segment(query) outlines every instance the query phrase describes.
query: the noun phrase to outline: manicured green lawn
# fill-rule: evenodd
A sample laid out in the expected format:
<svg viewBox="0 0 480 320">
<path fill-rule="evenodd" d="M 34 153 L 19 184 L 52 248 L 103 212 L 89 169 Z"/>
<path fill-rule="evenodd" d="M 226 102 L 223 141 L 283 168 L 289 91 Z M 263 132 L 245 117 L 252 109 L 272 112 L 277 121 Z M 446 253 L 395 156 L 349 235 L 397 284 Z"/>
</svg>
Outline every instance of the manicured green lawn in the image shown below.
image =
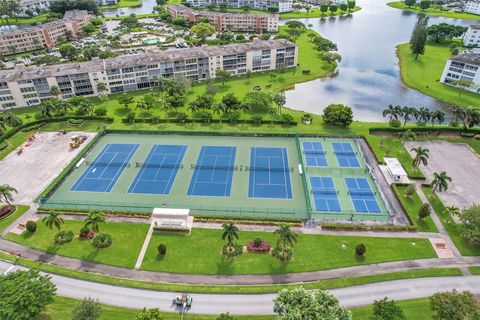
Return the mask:
<svg viewBox="0 0 480 320">
<path fill-rule="evenodd" d="M 6 141 L 8 145 L 7 148 L 3 149 L 0 153 L 0 160 L 4 158 L 18 147 L 23 143 L 25 142 L 27 138 L 32 132 L 19 132 L 7 140 Z"/>
<path fill-rule="evenodd" d="M 430 204 L 437 214 L 450 237 L 461 254 L 465 256 L 480 256 L 480 248 L 476 248 L 466 243 L 460 235 L 461 226 L 455 223 L 449 214 L 445 212 L 445 207 L 439 197 L 435 194 L 432 195 L 432 188 L 428 187 L 423 187 L 422 190 L 429 200 Z"/>
<path fill-rule="evenodd" d="M 402 301 L 397 301 L 397 305 L 402 309 L 405 315 L 407 320 L 427 320 L 432 319 L 432 313 L 430 309 L 430 304 L 428 298 L 423 298 L 419 299 L 406 300 Z M 373 309 L 373 305 L 352 309 L 353 320 L 370 320 L 372 315 Z"/>
<path fill-rule="evenodd" d="M 297 244 L 294 249 L 294 259 L 288 263 L 283 263 L 267 254 L 260 254 L 246 253 L 234 259 L 228 259 L 221 255 L 221 249 L 225 242 L 221 238 L 221 230 L 199 229 L 193 229 L 191 235 L 186 236 L 174 234 L 154 232 L 142 265 L 142 269 L 158 271 L 181 273 L 216 274 L 276 274 L 322 270 L 383 262 L 437 257 L 427 239 L 399 239 L 391 238 L 303 235 L 299 235 Z M 239 243 L 245 244 L 258 236 L 272 244 L 276 243 L 277 237 L 272 233 L 241 231 Z M 364 243 L 368 249 L 364 259 L 355 258 L 354 249 L 358 243 Z M 166 257 L 160 258 L 157 253 L 157 248 L 160 243 L 165 243 L 168 247 Z M 342 244 L 346 244 L 346 249 L 342 249 Z"/>
<path fill-rule="evenodd" d="M 0 220 L 0 232 L 1 232 L 10 225 L 17 219 L 25 213 L 29 208 L 29 206 L 19 205 L 20 206 L 16 206 L 16 208 L 14 212 L 8 216 L 1 219 Z"/>
<path fill-rule="evenodd" d="M 72 312 L 74 308 L 79 302 L 79 300 L 61 297 L 56 297 L 54 303 L 48 306 L 47 310 L 41 315 L 34 320 L 68 320 L 72 319 Z M 102 305 L 102 314 L 99 320 L 135 320 L 136 315 L 140 313 L 140 310 L 130 309 L 106 305 Z M 189 314 L 183 319 L 188 320 L 213 320 L 217 319 L 218 315 L 203 315 Z M 275 318 L 272 316 L 256 316 L 251 315 L 247 316 L 235 316 L 240 320 L 245 320 L 249 319 L 256 320 L 271 320 Z M 163 320 L 176 320 L 180 319 L 180 314 L 171 312 L 162 312 L 162 316 Z"/>
<path fill-rule="evenodd" d="M 29 18 L 24 18 L 20 17 L 15 19 L 10 18 L 9 20 L 8 18 L 8 23 L 0 22 L 0 26 L 3 25 L 9 24 L 14 25 L 33 25 L 39 23 L 43 23 L 47 22 L 47 20 L 48 14 L 41 14 L 43 15 L 39 15 Z"/>
<path fill-rule="evenodd" d="M 361 10 L 361 7 L 357 6 L 350 12 L 343 12 L 338 9 L 336 13 L 332 15 L 329 10 L 326 14 L 325 14 L 320 11 L 320 9 L 314 9 L 308 12 L 308 13 L 303 11 L 301 12 L 293 12 L 281 13 L 280 16 L 281 19 L 288 19 L 309 18 L 317 18 L 321 17 L 326 18 L 334 16 L 341 16 L 350 14 L 358 11 Z"/>
<path fill-rule="evenodd" d="M 480 275 L 480 266 L 471 266 L 473 267 L 469 267 L 470 272 L 475 275 Z"/>
<path fill-rule="evenodd" d="M 407 86 L 443 101 L 463 107 L 476 106 L 480 106 L 480 94 L 462 91 L 460 98 L 459 95 L 459 89 L 438 82 L 441 76 L 447 60 L 451 57 L 449 46 L 453 42 L 449 41 L 439 44 L 429 41 L 426 46 L 424 55 L 420 55 L 416 61 L 413 55 L 412 56 L 408 43 L 397 46 L 397 54 L 399 58 L 402 80 Z M 457 45 L 461 48 L 461 43 L 456 40 Z"/>
<path fill-rule="evenodd" d="M 421 10 L 420 8 L 414 7 L 408 7 L 402 2 L 391 2 L 386 4 L 393 8 L 400 9 L 411 12 L 423 13 L 428 15 L 437 16 L 455 19 L 476 20 L 480 20 L 480 16 L 473 14 L 461 12 L 445 11 L 435 8 L 429 8 L 425 10 Z"/>
<path fill-rule="evenodd" d="M 111 234 L 113 239 L 113 243 L 111 247 L 104 249 L 95 249 L 89 240 L 81 240 L 77 238 L 71 242 L 63 245 L 54 245 L 53 238 L 57 231 L 56 229 L 50 230 L 41 222 L 39 222 L 37 231 L 31 236 L 26 230 L 22 235 L 8 234 L 5 239 L 12 241 L 34 248 L 44 251 L 78 259 L 111 265 L 133 268 L 146 235 L 149 226 L 145 224 L 121 223 L 108 223 L 101 225 L 100 231 Z M 72 231 L 77 235 L 84 223 L 81 221 L 66 220 L 61 230 Z"/>
<path fill-rule="evenodd" d="M 426 218 L 423 221 L 418 218 L 418 213 L 423 203 L 416 191 L 410 198 L 406 198 L 405 193 L 408 187 L 399 185 L 392 185 L 393 189 L 405 210 L 410 219 L 417 227 L 418 231 L 425 232 L 438 232 L 438 231 L 430 216 Z"/>
<path fill-rule="evenodd" d="M 117 8 L 132 7 L 136 7 L 141 6 L 141 0 L 119 0 L 117 4 L 116 5 L 106 6 L 101 6 L 100 9 L 108 9 Z"/>
</svg>

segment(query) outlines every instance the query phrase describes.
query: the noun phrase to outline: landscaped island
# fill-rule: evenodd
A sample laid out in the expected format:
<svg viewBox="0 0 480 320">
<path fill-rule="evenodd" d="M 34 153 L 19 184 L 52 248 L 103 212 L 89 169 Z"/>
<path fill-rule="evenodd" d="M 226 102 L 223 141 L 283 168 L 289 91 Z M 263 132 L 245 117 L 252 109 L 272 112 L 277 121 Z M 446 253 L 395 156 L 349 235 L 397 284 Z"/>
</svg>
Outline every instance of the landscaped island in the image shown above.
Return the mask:
<svg viewBox="0 0 480 320">
<path fill-rule="evenodd" d="M 436 8 L 430 8 L 423 10 L 418 7 L 414 6 L 415 7 L 410 7 L 406 6 L 404 2 L 395 1 L 397 2 L 390 2 L 386 4 L 393 8 L 400 9 L 411 12 L 422 13 L 429 15 L 450 18 L 455 19 L 476 20 L 480 20 L 480 16 L 478 15 L 462 12 L 447 11 Z"/>
</svg>

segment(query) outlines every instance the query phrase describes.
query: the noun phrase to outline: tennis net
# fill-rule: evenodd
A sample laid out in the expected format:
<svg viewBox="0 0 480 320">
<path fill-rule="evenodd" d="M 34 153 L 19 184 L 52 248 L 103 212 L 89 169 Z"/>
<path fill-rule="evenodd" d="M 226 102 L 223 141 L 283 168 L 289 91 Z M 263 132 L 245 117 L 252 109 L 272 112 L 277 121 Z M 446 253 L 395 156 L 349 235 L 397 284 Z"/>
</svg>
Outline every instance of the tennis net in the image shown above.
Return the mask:
<svg viewBox="0 0 480 320">
<path fill-rule="evenodd" d="M 257 166 L 253 167 L 249 166 L 245 166 L 245 170 L 248 171 L 279 171 L 284 172 L 289 171 L 293 171 L 293 167 L 263 167 Z"/>
<path fill-rule="evenodd" d="M 320 155 L 324 155 L 327 153 L 323 150 L 304 150 L 303 153 L 306 154 Z"/>
<path fill-rule="evenodd" d="M 369 189 L 349 189 L 348 192 L 349 194 L 356 195 L 374 195 L 374 193 Z"/>
<path fill-rule="evenodd" d="M 85 161 L 86 165 L 91 166 L 99 166 L 110 167 L 120 167 L 124 166 L 126 167 L 130 167 L 130 163 L 128 162 L 110 162 L 92 161 Z"/>
<path fill-rule="evenodd" d="M 138 168 L 140 167 L 143 168 L 169 168 L 176 169 L 183 168 L 183 164 L 164 164 L 148 163 L 136 162 L 135 166 Z"/>
<path fill-rule="evenodd" d="M 313 188 L 311 191 L 312 194 L 337 194 L 340 192 L 332 188 Z"/>
<path fill-rule="evenodd" d="M 192 169 L 205 169 L 222 170 L 238 170 L 238 165 L 193 165 L 192 163 L 191 168 Z"/>
<path fill-rule="evenodd" d="M 356 152 L 352 150 L 334 150 L 335 154 L 340 155 L 356 155 Z"/>
</svg>

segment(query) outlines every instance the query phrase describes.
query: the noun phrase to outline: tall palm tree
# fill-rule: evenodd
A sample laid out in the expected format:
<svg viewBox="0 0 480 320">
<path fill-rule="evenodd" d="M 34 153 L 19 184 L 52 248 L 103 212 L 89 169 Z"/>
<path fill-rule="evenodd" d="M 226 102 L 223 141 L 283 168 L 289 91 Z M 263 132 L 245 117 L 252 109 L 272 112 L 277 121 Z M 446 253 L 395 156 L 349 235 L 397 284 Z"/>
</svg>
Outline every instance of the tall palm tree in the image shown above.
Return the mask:
<svg viewBox="0 0 480 320">
<path fill-rule="evenodd" d="M 93 230 L 93 231 L 98 233 L 99 231 L 99 224 L 105 222 L 105 214 L 101 212 L 90 212 L 87 217 L 84 221 L 85 222 L 84 227 Z"/>
<path fill-rule="evenodd" d="M 420 164 L 423 164 L 425 167 L 428 163 L 429 155 L 429 149 L 419 146 L 415 148 L 410 149 L 412 150 L 410 151 L 415 152 L 415 156 L 413 160 L 413 167 L 414 169 L 418 168 Z"/>
<path fill-rule="evenodd" d="M 467 128 L 470 128 L 480 123 L 480 112 L 477 108 L 473 107 L 469 107 L 464 111 L 464 115 L 462 121 L 463 121 L 464 129 L 467 130 Z"/>
<path fill-rule="evenodd" d="M 6 128 L 6 124 L 3 118 L 1 116 L 0 119 L 0 133 L 3 133 Z"/>
<path fill-rule="evenodd" d="M 445 120 L 445 114 L 444 112 L 440 110 L 437 110 L 431 113 L 431 120 L 430 118 L 433 127 L 435 124 L 435 122 L 438 122 L 438 124 L 442 124 Z"/>
<path fill-rule="evenodd" d="M 17 193 L 17 190 L 9 185 L 7 184 L 2 184 L 4 185 L 0 185 L 0 201 L 3 202 L 8 203 L 6 204 L 11 205 L 11 203 L 14 199 L 13 197 L 13 193 Z"/>
<path fill-rule="evenodd" d="M 288 225 L 281 224 L 277 230 L 273 233 L 279 236 L 277 243 L 282 243 L 283 247 L 282 253 L 282 257 L 285 258 L 286 248 L 287 244 L 291 246 L 293 246 L 297 241 L 297 236 L 296 232 L 291 229 Z"/>
<path fill-rule="evenodd" d="M 49 212 L 47 215 L 42 218 L 42 222 L 50 229 L 53 229 L 54 226 L 57 230 L 61 230 L 61 226 L 64 222 L 64 220 L 59 216 L 60 214 L 56 212 Z"/>
<path fill-rule="evenodd" d="M 424 107 L 420 107 L 420 108 L 418 111 L 418 119 L 419 121 L 427 123 L 430 120 L 431 116 L 431 112 L 428 108 Z"/>
<path fill-rule="evenodd" d="M 438 188 L 439 193 L 440 192 L 441 192 L 448 189 L 448 182 L 452 182 L 452 178 L 448 176 L 446 172 L 444 171 L 440 173 L 436 172 L 434 174 L 434 178 L 431 184 L 433 188 L 433 192 L 434 194 Z"/>
<path fill-rule="evenodd" d="M 198 105 L 195 101 L 192 101 L 187 108 L 187 110 L 189 110 L 192 114 L 192 115 L 198 112 L 199 112 L 200 109 Z"/>
<path fill-rule="evenodd" d="M 218 103 L 220 104 L 215 104 L 213 108 L 213 112 L 219 115 L 220 117 L 220 114 L 224 114 L 226 111 L 226 105 L 223 103 Z"/>
<path fill-rule="evenodd" d="M 399 106 L 397 106 L 389 105 L 387 109 L 383 110 L 383 117 L 389 116 L 389 123 L 391 124 L 393 120 L 398 120 L 398 117 L 402 115 L 402 108 Z"/>
<path fill-rule="evenodd" d="M 54 86 L 50 87 L 50 93 L 51 95 L 56 97 L 57 98 L 61 95 L 61 91 L 59 87 L 56 85 L 52 85 Z"/>
<path fill-rule="evenodd" d="M 238 227 L 237 227 L 232 223 L 227 223 L 229 224 L 224 224 L 222 225 L 223 229 L 223 232 L 221 236 L 222 240 L 228 239 L 227 240 L 227 244 L 229 248 L 232 248 L 234 238 L 239 239 L 238 233 L 239 231 Z"/>
<path fill-rule="evenodd" d="M 22 124 L 23 123 L 22 119 L 13 113 L 11 112 L 8 113 L 2 117 L 2 121 L 11 127 L 16 127 Z"/>
<path fill-rule="evenodd" d="M 403 146 L 404 146 L 406 141 L 413 141 L 416 139 L 416 135 L 411 129 L 407 129 L 407 130 L 401 133 L 399 137 L 401 141 Z"/>
<path fill-rule="evenodd" d="M 79 112 L 83 115 L 85 115 L 87 116 L 92 114 L 94 110 L 94 106 L 93 105 L 90 101 L 86 100 L 83 103 L 82 102 L 78 108 Z"/>
<path fill-rule="evenodd" d="M 403 119 L 404 120 L 403 127 L 405 127 L 408 121 L 410 121 L 412 116 L 414 116 L 415 117 L 417 113 L 417 109 L 413 107 L 404 106 L 401 110 Z"/>
<path fill-rule="evenodd" d="M 56 110 L 57 113 L 66 114 L 70 111 L 72 110 L 72 105 L 67 101 L 63 100 L 58 103 Z"/>
<path fill-rule="evenodd" d="M 449 125 L 451 125 L 454 123 L 458 123 L 459 120 L 463 120 L 464 116 L 464 110 L 461 108 L 455 105 L 451 105 L 449 108 L 450 112 L 452 113 L 452 117 Z"/>
<path fill-rule="evenodd" d="M 273 95 L 273 97 L 272 97 L 275 104 L 277 105 L 278 109 L 278 113 L 281 114 L 283 106 L 286 104 L 286 97 L 284 92 L 282 91 Z"/>
<path fill-rule="evenodd" d="M 56 111 L 57 110 L 57 106 L 54 100 L 52 99 L 51 99 L 43 101 L 40 105 L 40 111 L 42 116 L 50 118 L 54 116 L 53 115 Z"/>
</svg>

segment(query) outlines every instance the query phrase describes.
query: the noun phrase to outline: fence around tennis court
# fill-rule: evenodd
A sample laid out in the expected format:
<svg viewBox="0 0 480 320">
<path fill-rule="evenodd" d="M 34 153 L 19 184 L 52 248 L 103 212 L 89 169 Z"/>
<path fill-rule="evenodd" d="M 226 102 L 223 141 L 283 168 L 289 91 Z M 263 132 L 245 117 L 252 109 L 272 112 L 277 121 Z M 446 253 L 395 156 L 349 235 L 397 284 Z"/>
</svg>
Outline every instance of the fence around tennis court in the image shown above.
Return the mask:
<svg viewBox="0 0 480 320">
<path fill-rule="evenodd" d="M 255 207 L 239 206 L 198 205 L 173 203 L 168 202 L 168 208 L 189 209 L 193 215 L 197 214 L 219 216 L 257 217 L 264 218 L 293 218 L 308 219 L 307 210 L 304 209 L 290 208 Z M 151 212 L 154 208 L 164 207 L 164 203 L 134 202 L 100 201 L 87 200 L 87 201 L 61 199 L 63 200 L 49 199 L 42 206 L 42 208 L 63 210 L 100 211 L 109 211 L 130 212 L 147 213 Z"/>
</svg>

